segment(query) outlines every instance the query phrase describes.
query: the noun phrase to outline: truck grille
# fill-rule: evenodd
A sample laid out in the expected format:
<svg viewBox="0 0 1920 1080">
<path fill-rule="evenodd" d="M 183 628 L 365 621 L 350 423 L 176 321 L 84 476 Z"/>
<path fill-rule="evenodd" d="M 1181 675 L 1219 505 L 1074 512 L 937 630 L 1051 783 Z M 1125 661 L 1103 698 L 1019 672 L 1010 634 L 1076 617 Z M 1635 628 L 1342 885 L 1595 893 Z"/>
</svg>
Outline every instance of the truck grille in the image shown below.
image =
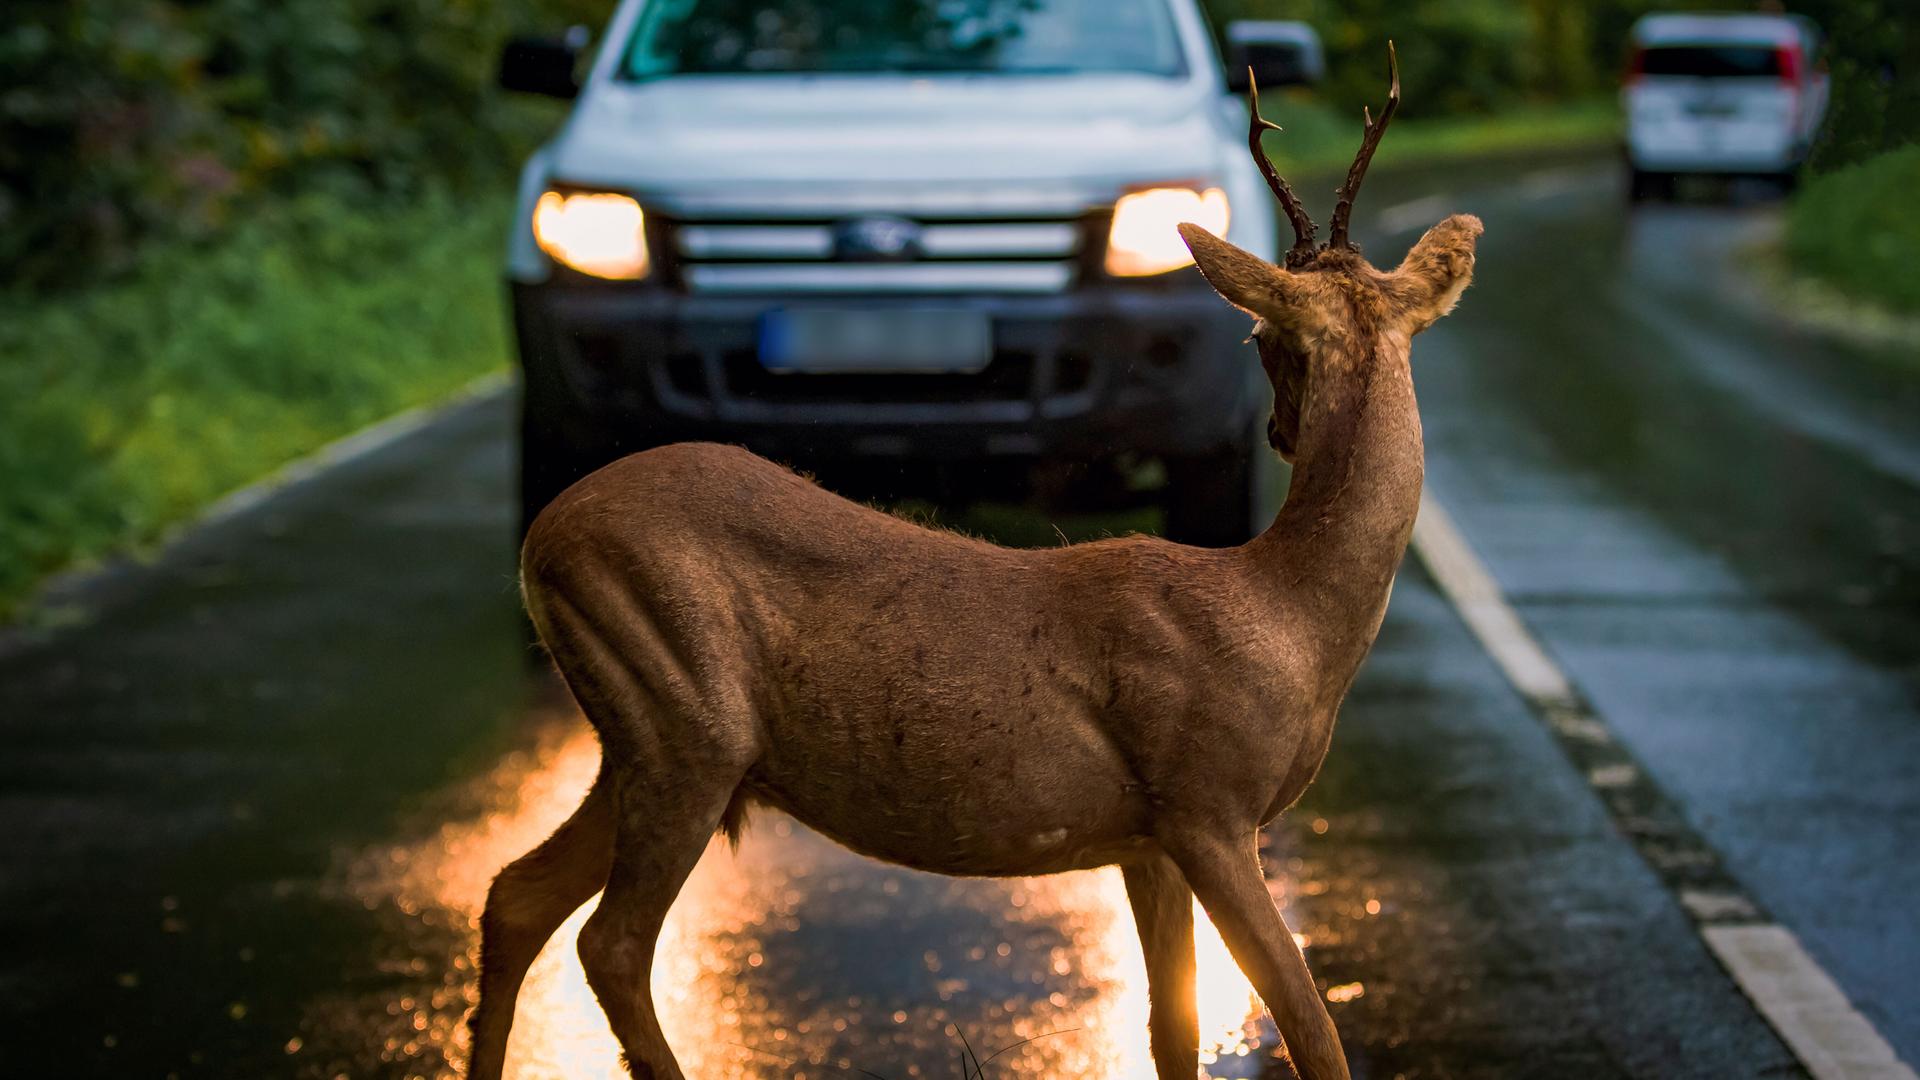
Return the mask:
<svg viewBox="0 0 1920 1080">
<path fill-rule="evenodd" d="M 1091 218 L 1068 220 L 975 220 L 917 221 L 883 215 L 827 220 L 742 221 L 728 220 L 675 221 L 666 226 L 679 279 L 689 291 L 708 295 L 825 294 L 895 295 L 975 293 L 1047 294 L 1065 292 L 1078 280 L 1096 223 Z M 895 227 L 906 238 L 901 250 L 876 253 L 849 243 L 847 230 L 867 222 Z"/>
</svg>

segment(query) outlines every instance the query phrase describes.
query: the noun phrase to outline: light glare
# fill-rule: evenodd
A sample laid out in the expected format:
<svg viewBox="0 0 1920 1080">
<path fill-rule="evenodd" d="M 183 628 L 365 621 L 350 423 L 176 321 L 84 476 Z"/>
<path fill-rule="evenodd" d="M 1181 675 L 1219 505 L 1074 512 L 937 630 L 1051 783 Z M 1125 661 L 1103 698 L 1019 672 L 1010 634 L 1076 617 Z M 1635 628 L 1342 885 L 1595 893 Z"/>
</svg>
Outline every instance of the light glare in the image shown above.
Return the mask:
<svg viewBox="0 0 1920 1080">
<path fill-rule="evenodd" d="M 608 279 L 631 280 L 644 277 L 649 268 L 649 254 L 644 235 L 644 214 L 637 200 L 618 193 L 589 193 L 567 194 L 548 191 L 537 201 L 532 226 L 540 247 L 554 259 L 584 273 Z"/>
<path fill-rule="evenodd" d="M 1183 188 L 1157 188 L 1126 194 L 1116 203 L 1106 259 L 1106 270 L 1110 275 L 1135 277 L 1160 274 L 1193 264 L 1192 256 L 1176 229 L 1179 224 L 1190 221 L 1218 237 L 1226 233 L 1230 215 L 1226 193 L 1217 187 L 1199 191 Z"/>
</svg>

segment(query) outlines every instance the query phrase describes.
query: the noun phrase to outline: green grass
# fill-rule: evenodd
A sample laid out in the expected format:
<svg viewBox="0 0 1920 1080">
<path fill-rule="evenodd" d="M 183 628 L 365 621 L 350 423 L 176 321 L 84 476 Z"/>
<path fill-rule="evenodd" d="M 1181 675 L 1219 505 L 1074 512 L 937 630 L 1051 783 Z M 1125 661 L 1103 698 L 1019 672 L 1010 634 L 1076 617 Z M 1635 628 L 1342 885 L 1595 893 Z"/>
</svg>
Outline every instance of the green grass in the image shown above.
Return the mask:
<svg viewBox="0 0 1920 1080">
<path fill-rule="evenodd" d="M 1493 115 L 1443 117 L 1399 116 L 1377 151 L 1376 165 L 1383 169 L 1521 151 L 1535 151 L 1603 145 L 1620 138 L 1619 106 L 1611 99 L 1590 99 L 1567 103 L 1521 106 Z M 1267 136 L 1264 146 L 1282 168 L 1307 172 L 1344 169 L 1352 160 L 1362 132 L 1361 116 L 1336 114 L 1323 104 L 1306 97 L 1295 100 L 1276 98 L 1270 101 L 1263 97 L 1262 113 L 1285 128 L 1284 133 Z"/>
<path fill-rule="evenodd" d="M 147 543 L 218 497 L 347 432 L 409 406 L 440 398 L 508 359 L 499 270 L 504 199 L 465 204 L 437 197 L 402 212 L 371 211 L 322 201 L 280 205 L 214 247 L 155 251 L 130 278 L 89 292 L 48 299 L 0 296 L 0 617 L 10 614 L 45 573 Z"/>
<path fill-rule="evenodd" d="M 1920 201 L 1913 196 L 1920 188 L 1920 144 L 1913 144 L 1807 181 L 1791 202 L 1786 217 L 1784 249 L 1791 269 L 1849 296 L 1907 314 L 1920 314 L 1920 263 L 1914 256 L 1920 249 Z"/>
</svg>

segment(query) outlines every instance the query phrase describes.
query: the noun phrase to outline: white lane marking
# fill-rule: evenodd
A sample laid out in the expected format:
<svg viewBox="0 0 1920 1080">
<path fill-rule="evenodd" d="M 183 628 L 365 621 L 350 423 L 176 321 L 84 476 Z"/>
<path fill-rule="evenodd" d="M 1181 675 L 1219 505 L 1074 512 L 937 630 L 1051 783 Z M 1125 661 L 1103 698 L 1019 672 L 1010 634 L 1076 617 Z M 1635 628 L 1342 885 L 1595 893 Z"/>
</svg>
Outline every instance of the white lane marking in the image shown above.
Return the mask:
<svg viewBox="0 0 1920 1080">
<path fill-rule="evenodd" d="M 1751 902 L 1745 896 L 1715 890 L 1683 889 L 1679 893 L 1680 902 L 1701 923 L 1722 922 L 1740 922 L 1746 925 L 1757 925 L 1763 921 Z"/>
<path fill-rule="evenodd" d="M 1574 699 L 1571 684 L 1505 600 L 1496 582 L 1442 507 L 1430 493 L 1423 493 L 1413 539 L 1415 550 L 1463 618 L 1516 688 L 1531 701 L 1544 705 L 1571 705 Z"/>
<path fill-rule="evenodd" d="M 1594 185 L 1601 175 L 1590 166 L 1580 165 L 1536 170 L 1523 176 L 1517 185 L 1520 193 L 1529 199 L 1542 199 L 1568 193 Z"/>
<path fill-rule="evenodd" d="M 1442 192 L 1390 206 L 1376 213 L 1374 226 L 1382 236 L 1392 236 L 1424 230 L 1448 216 L 1454 209 L 1456 196 Z M 1524 175 L 1516 184 L 1517 190 L 1528 200 L 1541 200 L 1604 185 L 1610 182 L 1606 173 L 1587 165 L 1570 166 L 1535 170 Z"/>
<path fill-rule="evenodd" d="M 1791 932 L 1778 925 L 1705 926 L 1700 930 L 1706 942 L 1816 1080 L 1867 1077 L 1912 1080 L 1914 1072 L 1902 1062 L 1871 1022 L 1855 1009 L 1835 982 L 1815 961 Z"/>
<path fill-rule="evenodd" d="M 1850 1003 L 1835 981 L 1813 960 L 1790 929 L 1771 922 L 1751 922 L 1741 925 L 1711 925 L 1696 921 L 1694 928 L 1763 1017 L 1815 1080 L 1920 1080 L 1895 1054 L 1878 1029 Z M 1575 704 L 1571 683 L 1506 600 L 1493 577 L 1436 498 L 1424 491 L 1412 541 L 1415 554 L 1516 689 L 1553 722 L 1554 710 Z M 1744 898 L 1688 894 L 1679 899 L 1696 920 L 1751 911 Z M 1620 779 L 1590 776 L 1590 782 Z"/>
<path fill-rule="evenodd" d="M 1589 165 L 1572 165 L 1560 167 L 1537 169 L 1523 175 L 1514 185 L 1520 194 L 1530 200 L 1541 200 L 1591 188 L 1601 187 L 1611 182 L 1609 173 Z M 1441 192 L 1393 205 L 1377 212 L 1374 223 L 1376 230 L 1383 236 L 1396 236 L 1407 232 L 1422 231 L 1448 216 L 1455 209 L 1456 195 Z"/>
<path fill-rule="evenodd" d="M 1377 230 L 1384 235 L 1393 236 L 1417 230 L 1424 230 L 1448 216 L 1454 197 L 1443 192 L 1388 207 L 1378 212 L 1375 223 Z"/>
</svg>

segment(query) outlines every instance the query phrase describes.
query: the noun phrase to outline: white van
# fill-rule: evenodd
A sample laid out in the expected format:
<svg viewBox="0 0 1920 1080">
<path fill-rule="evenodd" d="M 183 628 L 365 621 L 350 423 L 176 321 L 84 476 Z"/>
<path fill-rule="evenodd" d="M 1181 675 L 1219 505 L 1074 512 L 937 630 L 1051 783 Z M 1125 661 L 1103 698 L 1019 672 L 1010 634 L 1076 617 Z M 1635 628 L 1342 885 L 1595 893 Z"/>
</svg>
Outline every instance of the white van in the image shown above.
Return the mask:
<svg viewBox="0 0 1920 1080">
<path fill-rule="evenodd" d="M 1034 466 L 1088 468 L 1151 457 L 1181 480 L 1160 493 L 1170 533 L 1191 543 L 1240 543 L 1258 530 L 1268 497 L 1264 379 L 1243 346 L 1247 319 L 1222 303 L 1195 271 L 1174 226 L 1195 220 L 1265 258 L 1277 254 L 1273 203 L 1247 152 L 1246 71 L 1255 68 L 1264 89 L 1312 80 L 1323 64 L 1318 38 L 1303 24 L 1242 23 L 1229 27 L 1225 70 L 1196 0 L 1023 0 L 1019 4 L 848 0 L 622 0 L 589 60 L 582 36 L 513 42 L 502 61 L 507 88 L 577 99 L 567 123 L 524 167 L 507 265 L 524 376 L 522 491 L 525 519 L 576 478 L 623 454 L 686 438 L 736 442 L 811 470 L 843 490 L 890 493 L 932 474 L 943 491 L 963 482 L 996 499 L 1039 484 Z"/>
<path fill-rule="evenodd" d="M 1645 15 L 1631 30 L 1632 51 L 1622 94 L 1631 195 L 1636 200 L 1669 195 L 1678 174 L 1765 175 L 1788 181 L 1805 158 L 1826 110 L 1829 82 L 1820 53 L 1821 35 L 1810 19 L 1788 15 L 1667 15 Z"/>
</svg>

